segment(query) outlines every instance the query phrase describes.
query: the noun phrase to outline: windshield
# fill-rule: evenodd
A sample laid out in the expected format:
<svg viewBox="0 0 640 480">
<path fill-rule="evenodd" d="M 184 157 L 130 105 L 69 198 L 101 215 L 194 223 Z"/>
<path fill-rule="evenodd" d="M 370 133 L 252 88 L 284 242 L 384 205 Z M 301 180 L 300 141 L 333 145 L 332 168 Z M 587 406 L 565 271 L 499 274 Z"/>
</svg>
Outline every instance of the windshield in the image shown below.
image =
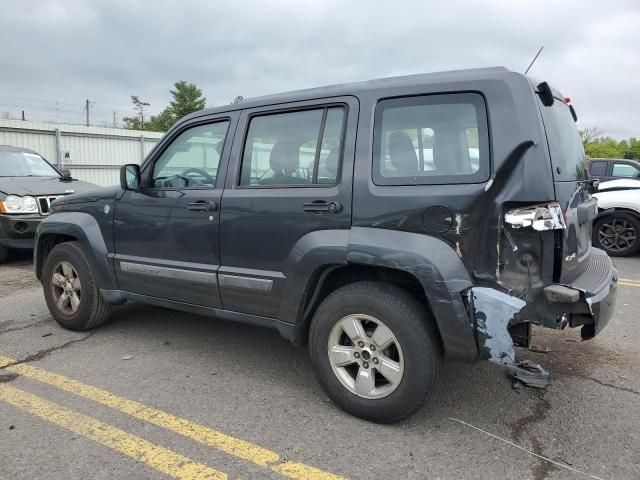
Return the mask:
<svg viewBox="0 0 640 480">
<path fill-rule="evenodd" d="M 31 176 L 42 177 L 59 177 L 58 172 L 47 162 L 40 156 L 36 154 L 24 152 L 12 152 L 0 151 L 0 177 L 27 177 Z"/>
<path fill-rule="evenodd" d="M 556 99 L 551 107 L 547 107 L 540 103 L 546 132 L 553 169 L 553 174 L 556 181 L 567 181 L 586 180 L 588 176 L 585 155 L 581 139 L 575 122 L 568 105 L 561 100 Z"/>
</svg>

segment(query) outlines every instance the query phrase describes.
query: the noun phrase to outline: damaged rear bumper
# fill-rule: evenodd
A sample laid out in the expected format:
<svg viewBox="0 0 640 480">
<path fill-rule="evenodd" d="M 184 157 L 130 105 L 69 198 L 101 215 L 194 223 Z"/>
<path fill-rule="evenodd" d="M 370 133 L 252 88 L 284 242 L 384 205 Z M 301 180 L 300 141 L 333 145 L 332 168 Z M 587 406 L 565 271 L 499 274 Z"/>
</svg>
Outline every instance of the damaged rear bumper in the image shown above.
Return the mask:
<svg viewBox="0 0 640 480">
<path fill-rule="evenodd" d="M 562 329 L 567 326 L 576 327 L 582 326 L 581 335 L 584 340 L 592 338 L 606 326 L 612 317 L 616 298 L 617 272 L 610 258 L 601 250 L 593 248 L 584 270 L 578 275 L 568 281 L 546 286 L 528 294 L 526 300 L 516 297 L 496 288 L 480 286 L 472 287 L 466 292 L 471 320 L 475 328 L 477 343 L 481 358 L 488 359 L 500 364 L 515 365 L 515 351 L 510 329 L 516 325 L 529 323 L 551 328 Z"/>
<path fill-rule="evenodd" d="M 570 280 L 561 284 L 548 286 L 544 289 L 545 299 L 549 305 L 549 309 L 552 314 L 562 311 L 567 316 L 563 320 L 568 322 L 569 326 L 574 327 L 582 326 L 581 335 L 584 340 L 592 338 L 603 330 L 613 315 L 617 291 L 618 274 L 610 257 L 602 250 L 592 248 L 586 268 L 581 274 Z M 559 287 L 563 288 L 569 295 L 568 299 L 563 295 L 557 295 Z M 546 321 L 543 326 L 557 327 L 559 323 Z M 564 326 L 561 321 L 560 326 Z"/>
</svg>

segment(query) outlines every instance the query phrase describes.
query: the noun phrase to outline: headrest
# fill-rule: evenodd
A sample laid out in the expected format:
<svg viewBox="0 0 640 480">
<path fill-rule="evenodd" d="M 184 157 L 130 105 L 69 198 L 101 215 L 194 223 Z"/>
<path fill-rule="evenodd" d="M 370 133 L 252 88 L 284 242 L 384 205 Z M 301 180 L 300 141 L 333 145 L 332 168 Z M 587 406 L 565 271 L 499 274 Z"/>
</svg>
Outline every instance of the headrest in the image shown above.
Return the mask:
<svg viewBox="0 0 640 480">
<path fill-rule="evenodd" d="M 293 143 L 285 142 L 278 142 L 271 149 L 269 160 L 270 168 L 276 172 L 286 172 L 284 173 L 295 171 L 299 168 L 299 147 Z"/>
<path fill-rule="evenodd" d="M 455 136 L 449 133 L 437 132 L 435 136 L 433 147 L 433 160 L 435 168 L 440 174 L 447 175 L 457 174 L 461 173 L 459 166 L 460 157 L 456 153 L 455 144 L 456 146 Z"/>
<path fill-rule="evenodd" d="M 418 160 L 413 143 L 407 133 L 402 131 L 396 131 L 390 134 L 388 148 L 390 160 L 393 166 L 401 176 L 417 176 L 419 169 Z"/>
</svg>

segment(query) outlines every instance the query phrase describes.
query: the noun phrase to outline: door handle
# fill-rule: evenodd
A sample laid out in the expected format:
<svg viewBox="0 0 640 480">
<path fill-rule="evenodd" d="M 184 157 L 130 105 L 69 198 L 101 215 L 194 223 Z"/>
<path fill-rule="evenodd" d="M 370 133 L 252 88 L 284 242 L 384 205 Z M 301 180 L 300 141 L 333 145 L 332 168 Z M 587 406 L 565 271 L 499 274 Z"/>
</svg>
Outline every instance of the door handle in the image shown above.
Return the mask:
<svg viewBox="0 0 640 480">
<path fill-rule="evenodd" d="M 197 200 L 199 201 L 192 202 L 187 204 L 187 209 L 194 211 L 216 211 L 218 208 L 217 203 L 213 201 Z"/>
<path fill-rule="evenodd" d="M 342 205 L 337 202 L 313 201 L 315 202 L 304 203 L 303 208 L 304 212 L 319 213 L 339 213 L 342 209 Z"/>
</svg>

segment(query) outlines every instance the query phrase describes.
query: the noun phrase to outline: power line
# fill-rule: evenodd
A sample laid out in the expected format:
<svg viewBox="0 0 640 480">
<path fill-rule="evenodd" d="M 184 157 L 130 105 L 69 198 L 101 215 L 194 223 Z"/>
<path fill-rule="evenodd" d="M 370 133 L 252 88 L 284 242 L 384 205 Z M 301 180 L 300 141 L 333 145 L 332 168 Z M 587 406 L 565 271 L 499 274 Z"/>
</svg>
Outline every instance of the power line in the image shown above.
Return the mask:
<svg viewBox="0 0 640 480">
<path fill-rule="evenodd" d="M 14 96 L 0 95 L 0 105 L 9 106 L 31 108 L 38 108 L 44 110 L 50 109 L 51 110 L 55 109 L 59 111 L 84 112 L 85 110 L 84 102 L 72 103 L 70 102 L 19 97 Z M 115 110 L 124 114 L 135 114 L 135 111 L 125 108 L 120 108 L 122 104 L 102 102 L 91 100 L 91 110 L 99 110 L 111 113 Z M 51 105 L 31 106 L 23 102 L 32 102 Z M 58 105 L 77 107 L 72 109 L 68 108 L 62 108 Z M 97 104 L 105 105 L 103 106 L 94 106 Z M 1 99 L 7 99 L 10 101 L 4 101 Z"/>
<path fill-rule="evenodd" d="M 11 106 L 21 108 L 32 108 L 40 110 L 46 110 L 51 109 L 49 110 L 59 111 L 72 112 L 74 113 L 83 111 L 83 109 L 72 109 L 51 107 L 38 107 L 30 106 L 23 104 L 12 103 L 4 102 L 0 102 L 0 106 Z"/>
<path fill-rule="evenodd" d="M 79 109 L 56 108 L 53 106 L 40 107 L 34 106 L 30 106 L 23 104 L 4 102 L 0 102 L 0 107 L 14 107 L 21 110 L 25 110 L 27 112 L 51 112 L 52 115 L 60 115 L 60 112 L 79 115 L 81 117 L 85 112 L 85 108 Z M 105 114 L 97 113 L 98 116 L 110 116 L 115 110 L 119 116 L 127 116 L 136 115 L 136 112 L 132 111 L 126 111 L 115 109 L 105 109 L 107 108 L 97 109 L 93 106 L 94 102 L 91 102 L 91 111 L 93 115 L 95 110 L 99 110 Z"/>
<path fill-rule="evenodd" d="M 31 98 L 14 96 L 0 95 L 0 98 L 5 98 L 15 100 L 19 100 L 35 102 L 61 104 L 77 106 L 79 105 L 76 103 L 67 102 L 56 100 L 35 99 Z"/>
<path fill-rule="evenodd" d="M 121 108 L 115 103 L 100 102 L 86 99 L 83 103 L 75 103 L 64 101 L 7 95 L 0 95 L 0 108 L 8 107 L 5 111 L 3 117 L 15 119 L 32 120 L 50 123 L 62 123 L 82 125 L 111 125 L 118 129 L 118 121 L 126 117 L 136 117 L 140 114 L 131 108 Z M 146 113 L 153 116 L 159 113 Z"/>
</svg>

